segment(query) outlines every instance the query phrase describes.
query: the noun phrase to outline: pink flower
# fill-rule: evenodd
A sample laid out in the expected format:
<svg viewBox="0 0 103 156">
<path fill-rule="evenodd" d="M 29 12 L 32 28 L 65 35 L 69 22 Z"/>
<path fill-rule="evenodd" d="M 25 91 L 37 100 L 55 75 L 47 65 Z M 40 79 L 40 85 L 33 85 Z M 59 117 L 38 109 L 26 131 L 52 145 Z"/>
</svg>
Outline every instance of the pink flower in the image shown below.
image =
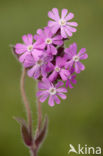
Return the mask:
<svg viewBox="0 0 103 156">
<path fill-rule="evenodd" d="M 36 35 L 29 34 L 25 35 L 22 37 L 23 43 L 18 43 L 13 47 L 13 51 L 16 56 L 22 64 L 26 70 L 28 76 L 38 80 L 39 84 L 38 87 L 39 91 L 37 95 L 42 103 L 48 98 L 49 99 L 48 104 L 53 107 L 55 103 L 59 104 L 61 102 L 60 101 L 59 97 L 66 100 L 66 96 L 64 93 L 68 92 L 67 91 L 66 87 L 73 88 L 73 84 L 77 84 L 76 78 L 76 74 L 74 73 L 79 73 L 85 69 L 85 66 L 80 61 L 88 58 L 88 56 L 86 53 L 86 48 L 82 48 L 77 54 L 77 44 L 75 43 L 71 44 L 68 48 L 65 49 L 65 41 L 69 39 L 77 29 L 75 28 L 79 25 L 75 22 L 69 21 L 74 18 L 74 14 L 70 12 L 70 14 L 67 9 L 62 9 L 61 14 L 59 17 L 59 13 L 57 8 L 53 8 L 52 10 L 48 12 L 48 16 L 52 19 L 48 22 L 48 26 L 47 26 L 42 29 L 38 29 Z M 64 88 L 60 86 L 64 85 L 63 80 L 65 83 L 65 88 Z"/>
<path fill-rule="evenodd" d="M 74 76 L 74 68 L 72 68 L 68 71 L 70 71 L 70 75 L 69 75 L 67 80 L 66 83 L 66 88 L 68 88 L 68 87 L 72 89 L 73 88 L 72 83 L 75 84 L 77 83 L 76 78 L 75 80 L 76 76 L 75 74 Z"/>
<path fill-rule="evenodd" d="M 24 63 L 24 67 L 27 68 L 28 68 L 28 69 L 27 73 L 29 77 L 34 77 L 32 78 L 37 79 L 41 76 L 46 77 L 47 75 L 47 71 L 46 70 L 48 66 L 48 64 L 49 58 L 47 57 L 41 56 L 37 58 L 39 59 L 35 59 L 35 57 L 30 54 L 28 54 L 25 59 Z"/>
<path fill-rule="evenodd" d="M 38 47 L 42 49 L 46 49 L 47 51 L 48 52 L 53 54 L 54 55 L 58 54 L 57 53 L 57 50 L 55 46 L 58 46 L 56 45 L 61 46 L 63 44 L 62 37 L 59 35 L 53 36 L 53 33 L 52 33 L 50 28 L 49 27 L 45 27 L 44 30 L 40 29 L 37 30 L 37 35 L 34 35 L 34 39 L 37 40 L 36 45 Z"/>
<path fill-rule="evenodd" d="M 54 66 L 52 63 L 51 68 L 53 71 L 50 75 L 49 78 L 50 82 L 51 81 L 57 80 L 56 79 L 59 75 L 63 81 L 67 80 L 67 79 L 70 74 L 68 70 L 64 68 L 66 63 L 66 59 L 62 58 L 64 57 L 57 56 L 56 59 L 56 63 Z"/>
<path fill-rule="evenodd" d="M 67 80 L 66 83 L 66 85 L 67 89 L 69 85 L 69 88 L 73 89 L 71 88 L 73 88 L 72 83 L 75 84 L 76 84 L 77 81 L 75 80 L 76 76 L 77 75 L 70 75 Z"/>
<path fill-rule="evenodd" d="M 85 68 L 85 66 L 79 61 L 82 60 L 89 58 L 88 57 L 88 55 L 86 53 L 86 49 L 84 48 L 81 49 L 77 55 L 77 44 L 76 43 L 72 43 L 74 44 L 70 45 L 70 47 L 65 49 L 66 50 L 64 50 L 66 54 L 65 57 L 67 60 L 68 58 L 68 62 L 66 62 L 65 66 L 66 68 L 71 67 L 74 65 L 74 68 L 76 73 L 80 73 L 81 70 L 82 72 Z"/>
<path fill-rule="evenodd" d="M 54 85 L 47 79 L 45 79 L 41 82 L 39 82 L 38 88 L 41 90 L 37 92 L 37 96 L 39 97 L 40 102 L 42 102 L 42 103 L 49 97 L 48 103 L 50 106 L 54 106 L 55 102 L 58 104 L 60 104 L 60 98 L 59 100 L 58 96 L 63 99 L 66 99 L 66 95 L 64 93 L 68 92 L 67 91 L 67 89 L 63 87 L 61 88 L 58 87 L 62 87 L 60 86 L 64 85 L 64 83 L 59 81 L 56 85 Z"/>
<path fill-rule="evenodd" d="M 32 53 L 35 57 L 36 58 L 42 54 L 42 51 L 35 48 L 35 43 L 33 43 L 33 35 L 31 34 L 27 34 L 29 35 L 24 35 L 22 38 L 22 39 L 24 43 L 23 44 L 19 43 L 18 42 L 15 46 L 15 53 L 19 55 L 19 60 L 22 64 L 24 62 L 25 58 L 28 54 Z"/>
<path fill-rule="evenodd" d="M 76 28 L 73 28 L 78 26 L 79 25 L 75 22 L 69 22 L 69 19 L 70 21 L 73 17 L 74 19 L 74 14 L 72 13 L 68 13 L 68 10 L 66 9 L 62 9 L 61 18 L 60 17 L 58 11 L 58 9 L 57 8 L 53 8 L 51 12 L 50 10 L 48 13 L 49 18 L 50 18 L 54 21 L 50 21 L 49 20 L 48 25 L 51 29 L 54 34 L 60 29 L 61 35 L 63 38 L 67 38 L 68 36 L 72 36 L 72 33 L 75 32 L 76 32 Z"/>
</svg>

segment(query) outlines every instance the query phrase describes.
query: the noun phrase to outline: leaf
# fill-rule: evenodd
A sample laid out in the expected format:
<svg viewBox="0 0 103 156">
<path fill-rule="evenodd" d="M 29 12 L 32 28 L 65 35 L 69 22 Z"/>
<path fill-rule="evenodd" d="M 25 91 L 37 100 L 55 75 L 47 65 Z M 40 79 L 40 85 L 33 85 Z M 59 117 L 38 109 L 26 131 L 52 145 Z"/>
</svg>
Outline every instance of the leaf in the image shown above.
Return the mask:
<svg viewBox="0 0 103 156">
<path fill-rule="evenodd" d="M 24 119 L 15 117 L 14 119 L 21 125 L 21 131 L 24 143 L 28 146 L 31 146 L 32 144 L 32 136 L 28 128 L 27 124 Z"/>
<path fill-rule="evenodd" d="M 39 146 L 43 141 L 45 137 L 47 131 L 48 121 L 47 115 L 45 118 L 43 127 L 39 133 L 35 140 L 35 144 L 38 148 Z"/>
</svg>

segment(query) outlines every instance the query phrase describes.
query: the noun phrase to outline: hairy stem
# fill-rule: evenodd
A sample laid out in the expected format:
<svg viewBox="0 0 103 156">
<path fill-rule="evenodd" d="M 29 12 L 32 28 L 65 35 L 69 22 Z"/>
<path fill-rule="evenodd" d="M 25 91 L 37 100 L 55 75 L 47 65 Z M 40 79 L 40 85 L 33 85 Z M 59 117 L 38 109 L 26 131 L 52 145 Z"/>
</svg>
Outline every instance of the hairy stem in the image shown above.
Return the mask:
<svg viewBox="0 0 103 156">
<path fill-rule="evenodd" d="M 22 98 L 23 98 L 24 105 L 27 113 L 28 125 L 30 130 L 31 136 L 32 134 L 32 118 L 30 106 L 28 100 L 26 96 L 25 89 L 25 84 L 26 70 L 24 67 L 23 70 L 21 77 L 20 85 Z M 38 98 L 37 99 L 37 108 L 38 118 L 37 129 L 36 136 L 38 136 L 41 129 L 42 117 L 41 103 L 40 102 Z M 35 143 L 34 140 L 30 148 L 30 150 L 31 156 L 37 156 L 38 149 L 35 145 Z"/>
<path fill-rule="evenodd" d="M 39 98 L 37 98 L 37 107 L 38 119 L 37 132 L 37 136 L 39 132 L 40 132 L 42 120 L 42 115 L 41 102 L 40 103 Z M 37 88 L 38 90 L 38 85 Z M 37 82 L 37 84 L 38 84 L 38 83 Z"/>
<path fill-rule="evenodd" d="M 30 153 L 31 151 L 31 156 L 37 156 L 37 149 L 34 150 L 32 146 Z"/>
<path fill-rule="evenodd" d="M 42 115 L 41 104 L 38 98 L 37 106 L 38 104 L 37 108 L 38 106 L 38 131 L 40 131 L 42 119 Z"/>
<path fill-rule="evenodd" d="M 25 80 L 26 74 L 26 70 L 24 67 L 22 72 L 20 84 L 21 93 L 23 100 L 24 104 L 27 114 L 28 123 L 31 134 L 32 132 L 32 119 L 31 112 L 28 100 L 26 96 L 25 89 Z"/>
</svg>

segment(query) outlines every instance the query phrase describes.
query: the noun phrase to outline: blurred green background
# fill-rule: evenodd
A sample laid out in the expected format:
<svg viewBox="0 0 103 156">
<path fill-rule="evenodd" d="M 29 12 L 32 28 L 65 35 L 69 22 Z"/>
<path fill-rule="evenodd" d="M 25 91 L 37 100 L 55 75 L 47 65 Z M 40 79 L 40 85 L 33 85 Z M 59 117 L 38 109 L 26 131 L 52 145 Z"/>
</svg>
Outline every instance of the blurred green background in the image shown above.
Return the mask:
<svg viewBox="0 0 103 156">
<path fill-rule="evenodd" d="M 86 70 L 76 77 L 78 82 L 72 90 L 68 89 L 68 99 L 64 101 L 59 105 L 56 105 L 52 108 L 47 105 L 47 102 L 42 104 L 43 114 L 48 114 L 49 119 L 49 123 L 48 136 L 45 141 L 39 152 L 39 156 L 68 156 L 69 144 L 73 144 L 76 148 L 79 143 L 83 146 L 86 144 L 93 147 L 100 146 L 103 148 L 103 0 L 21 0 L 0 0 L 0 72 L 0 130 L 0 156 L 29 156 L 29 151 L 25 147 L 21 139 L 19 125 L 13 120 L 13 116 L 17 116 L 26 118 L 22 100 L 21 98 L 19 84 L 21 72 L 21 65 L 16 60 L 12 54 L 9 45 L 14 44 L 21 41 L 21 35 L 29 33 L 36 33 L 36 29 L 46 26 L 48 19 L 47 15 L 48 11 L 55 7 L 59 9 L 66 8 L 71 12 L 75 13 L 75 21 L 79 22 L 78 30 L 67 44 L 68 45 L 73 42 L 77 42 L 79 48 L 86 47 L 89 56 L 88 60 L 84 61 L 85 67 L 86 65 Z M 26 81 L 27 82 L 26 87 L 28 97 L 30 101 L 33 112 L 33 119 L 34 129 L 37 122 L 36 104 L 35 93 L 35 84 L 33 79 L 27 78 Z"/>
</svg>

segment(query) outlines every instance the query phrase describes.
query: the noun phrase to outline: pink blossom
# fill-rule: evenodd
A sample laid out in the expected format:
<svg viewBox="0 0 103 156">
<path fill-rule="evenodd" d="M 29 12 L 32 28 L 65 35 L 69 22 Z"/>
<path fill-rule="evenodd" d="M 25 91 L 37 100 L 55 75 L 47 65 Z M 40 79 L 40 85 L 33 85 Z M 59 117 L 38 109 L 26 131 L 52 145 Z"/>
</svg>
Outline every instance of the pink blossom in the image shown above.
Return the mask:
<svg viewBox="0 0 103 156">
<path fill-rule="evenodd" d="M 60 46 L 63 44 L 62 37 L 59 35 L 53 36 L 53 33 L 52 33 L 50 28 L 49 27 L 45 27 L 44 30 L 40 29 L 37 30 L 37 35 L 34 35 L 34 39 L 37 41 L 36 44 L 37 47 L 42 49 L 46 49 L 48 53 L 52 53 L 54 55 L 58 54 L 57 53 L 57 48 L 56 47 L 57 45 Z"/>
<path fill-rule="evenodd" d="M 63 87 L 61 89 L 60 87 L 65 84 L 61 81 L 60 81 L 55 85 L 48 80 L 49 79 L 45 79 L 41 82 L 39 82 L 38 88 L 41 90 L 37 92 L 37 96 L 39 97 L 40 102 L 42 102 L 42 103 L 49 97 L 48 103 L 51 107 L 54 106 L 55 102 L 58 104 L 60 104 L 60 99 L 57 97 L 60 97 L 62 99 L 66 99 L 66 95 L 63 93 L 67 93 L 67 89 Z"/>
<path fill-rule="evenodd" d="M 83 60 L 88 58 L 88 55 L 86 54 L 86 50 L 87 49 L 83 48 L 77 54 L 77 44 L 75 43 L 71 44 L 68 48 L 65 48 L 65 40 L 70 40 L 67 38 L 73 36 L 73 32 L 76 32 L 76 27 L 79 25 L 75 22 L 69 21 L 74 18 L 74 14 L 72 13 L 68 13 L 68 9 L 62 9 L 61 14 L 59 17 L 59 13 L 57 8 L 53 8 L 52 10 L 48 12 L 48 16 L 52 19 L 48 22 L 48 26 L 44 27 L 43 29 L 39 29 L 37 30 L 37 34 L 33 36 L 32 34 L 25 35 L 22 37 L 23 43 L 17 43 L 13 48 L 13 50 L 19 60 L 26 69 L 27 73 L 28 76 L 38 80 L 39 84 L 38 88 L 40 89 L 36 96 L 38 96 L 40 101 L 43 102 L 49 97 L 49 99 L 48 104 L 53 107 L 55 103 L 59 104 L 60 102 L 59 96 L 63 99 L 66 99 L 66 95 L 64 93 L 68 92 L 67 91 L 66 87 L 73 88 L 73 84 L 76 84 L 76 73 L 79 73 L 85 69 L 85 66 L 80 62 Z M 66 88 L 61 87 L 64 83 L 62 82 L 66 82 L 65 83 Z"/>
<path fill-rule="evenodd" d="M 76 32 L 76 28 L 73 28 L 78 26 L 79 25 L 75 22 L 69 22 L 73 17 L 74 19 L 74 14 L 72 13 L 68 13 L 68 10 L 66 9 L 62 9 L 61 17 L 60 18 L 58 10 L 57 8 L 53 8 L 51 12 L 50 10 L 48 13 L 49 18 L 53 19 L 51 20 L 53 21 L 49 21 L 48 24 L 48 25 L 51 29 L 54 34 L 60 29 L 61 36 L 64 38 L 67 38 L 69 36 L 71 37 L 73 32 Z"/>
<path fill-rule="evenodd" d="M 75 80 L 76 76 L 77 75 L 70 75 L 67 80 L 66 83 L 66 87 L 70 86 L 68 87 L 72 89 L 73 88 L 72 83 L 75 84 L 76 84 L 77 81 Z"/>
<path fill-rule="evenodd" d="M 73 44 L 68 47 L 70 48 L 67 48 L 64 50 L 66 54 L 65 56 L 67 60 L 68 58 L 68 62 L 66 62 L 65 66 L 66 68 L 71 67 L 74 65 L 74 68 L 76 73 L 80 73 L 81 70 L 82 72 L 85 68 L 85 66 L 79 61 L 82 60 L 89 58 L 88 57 L 88 55 L 86 53 L 86 49 L 84 48 L 81 49 L 77 55 L 77 45 L 78 44 L 74 43 Z"/>
<path fill-rule="evenodd" d="M 51 81 L 57 80 L 56 79 L 59 75 L 63 81 L 67 80 L 67 78 L 70 74 L 68 70 L 66 68 L 65 70 L 66 59 L 62 58 L 64 57 L 57 56 L 56 58 L 56 62 L 54 66 L 52 63 L 51 68 L 53 72 L 50 74 L 49 79 Z"/>
<path fill-rule="evenodd" d="M 37 58 L 39 59 L 35 59 L 35 57 L 33 55 L 29 54 L 28 54 L 25 59 L 24 63 L 24 67 L 27 68 L 28 68 L 28 69 L 27 73 L 29 77 L 33 77 L 34 79 L 38 79 L 40 76 L 45 77 L 47 76 L 47 71 L 46 71 L 48 67 L 48 65 L 49 57 L 44 57 L 43 55 L 39 57 Z"/>
<path fill-rule="evenodd" d="M 70 68 L 69 72 L 70 70 L 70 75 L 69 75 L 67 80 L 66 83 L 66 88 L 68 88 L 68 87 L 72 89 L 73 87 L 72 82 L 74 84 L 78 83 L 77 82 L 76 78 L 75 80 L 76 76 L 74 73 L 74 68 L 72 68 L 74 67 Z"/>
<path fill-rule="evenodd" d="M 18 42 L 15 46 L 15 53 L 19 55 L 19 60 L 22 64 L 24 62 L 25 58 L 28 54 L 32 53 L 35 57 L 36 58 L 42 54 L 42 51 L 36 48 L 35 47 L 35 43 L 33 41 L 33 35 L 31 34 L 27 34 L 29 35 L 24 35 L 22 38 L 22 39 L 24 43 L 23 44 L 19 43 Z"/>
</svg>

